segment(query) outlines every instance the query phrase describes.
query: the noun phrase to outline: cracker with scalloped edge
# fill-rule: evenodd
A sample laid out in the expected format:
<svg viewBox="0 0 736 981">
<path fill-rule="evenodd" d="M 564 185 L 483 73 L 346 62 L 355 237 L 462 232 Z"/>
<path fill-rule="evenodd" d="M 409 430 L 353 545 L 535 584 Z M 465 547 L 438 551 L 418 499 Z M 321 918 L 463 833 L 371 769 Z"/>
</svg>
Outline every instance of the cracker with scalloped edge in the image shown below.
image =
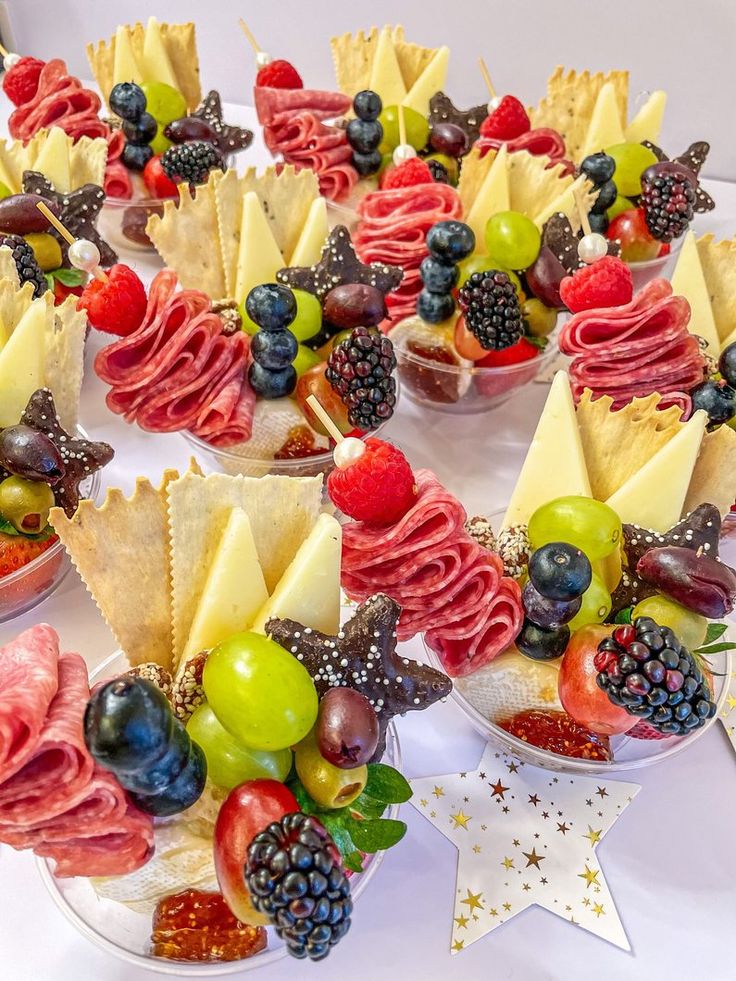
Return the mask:
<svg viewBox="0 0 736 981">
<path fill-rule="evenodd" d="M 6 282 L 11 284 L 14 291 L 20 290 L 20 282 L 15 262 L 12 256 L 12 250 L 7 246 L 0 246 L 0 283 Z"/>
<path fill-rule="evenodd" d="M 708 233 L 696 238 L 696 244 L 709 295 L 714 318 L 719 337 L 722 342 L 734 334 L 733 340 L 736 340 L 736 238 L 715 241 L 714 233 Z"/>
<path fill-rule="evenodd" d="M 34 301 L 33 292 L 34 288 L 32 283 L 26 282 L 19 288 L 16 274 L 16 280 L 9 278 L 0 280 L 0 319 L 8 334 L 12 333 L 29 307 Z"/>
<path fill-rule="evenodd" d="M 77 189 L 88 183 L 94 184 L 100 187 L 104 186 L 104 178 L 108 154 L 108 143 L 103 137 L 93 138 L 82 136 L 76 142 L 72 141 L 69 152 L 70 156 L 71 190 Z"/>
<path fill-rule="evenodd" d="M 662 410 L 657 409 L 662 397 L 657 392 L 635 400 L 617 411 L 610 410 L 614 399 L 606 395 L 594 399 L 590 390 L 586 388 L 577 407 L 577 418 L 593 497 L 604 502 L 635 473 L 663 446 L 677 434 L 683 424 L 681 419 L 682 411 L 675 405 Z"/>
<path fill-rule="evenodd" d="M 367 32 L 360 30 L 354 33 L 347 32 L 343 35 L 330 37 L 330 45 L 338 89 L 345 94 L 352 97 L 360 91 L 369 88 L 372 64 L 377 44 L 379 32 L 375 26 Z"/>
<path fill-rule="evenodd" d="M 85 311 L 76 311 L 76 297 L 69 296 L 61 304 L 52 308 L 53 316 L 49 317 L 46 338 L 44 379 L 47 387 L 52 391 L 57 412 L 61 422 L 66 430 L 73 429 L 77 425 L 84 366 L 84 350 L 87 327 L 87 316 Z M 53 297 L 50 290 L 44 296 Z"/>
<path fill-rule="evenodd" d="M 573 184 L 573 178 L 565 172 L 562 163 L 549 167 L 549 158 L 532 155 L 528 151 L 522 150 L 508 155 L 509 192 L 511 210 L 519 211 L 533 218 L 547 205 Z"/>
<path fill-rule="evenodd" d="M 559 132 L 565 142 L 568 158 L 576 161 L 584 143 L 598 94 L 605 83 L 611 82 L 615 88 L 622 129 L 626 127 L 628 96 L 628 72 L 617 70 L 606 73 L 598 72 L 567 70 L 562 66 L 557 67 L 547 82 L 547 93 L 536 108 L 531 109 L 530 116 L 533 127 L 549 127 Z"/>
<path fill-rule="evenodd" d="M 432 60 L 438 49 L 424 46 L 405 40 L 405 33 L 402 25 L 396 25 L 391 32 L 397 59 L 404 83 L 408 92 Z"/>
<path fill-rule="evenodd" d="M 496 150 L 490 150 L 482 157 L 479 147 L 475 144 L 463 159 L 457 189 L 462 206 L 463 214 L 467 215 L 472 207 L 483 183 L 496 157 Z"/>
<path fill-rule="evenodd" d="M 250 477 L 213 473 L 205 477 L 187 474 L 168 486 L 168 509 L 171 546 L 172 615 L 174 658 L 175 666 L 185 648 L 194 615 L 214 556 L 233 507 L 242 507 L 248 515 L 267 588 L 271 593 L 315 522 L 321 510 L 322 477 L 295 478 L 273 475 Z"/>
<path fill-rule="evenodd" d="M 710 503 L 717 507 L 724 518 L 736 501 L 736 432 L 727 425 L 723 425 L 704 435 L 691 479 L 682 514 L 687 514 L 703 503 Z"/>
</svg>

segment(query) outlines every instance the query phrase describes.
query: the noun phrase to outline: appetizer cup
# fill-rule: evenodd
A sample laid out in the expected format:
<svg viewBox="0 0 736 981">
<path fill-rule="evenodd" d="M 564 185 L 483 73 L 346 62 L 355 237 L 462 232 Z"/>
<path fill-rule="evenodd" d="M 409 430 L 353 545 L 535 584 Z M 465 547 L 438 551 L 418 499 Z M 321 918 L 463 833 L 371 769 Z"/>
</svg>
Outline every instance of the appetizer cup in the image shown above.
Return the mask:
<svg viewBox="0 0 736 981">
<path fill-rule="evenodd" d="M 144 198 L 138 197 L 118 198 L 107 196 L 99 220 L 99 230 L 104 239 L 122 255 L 129 251 L 141 253 L 155 254 L 155 249 L 145 230 L 149 217 L 154 214 L 162 215 L 165 202 L 173 198 Z"/>
</svg>

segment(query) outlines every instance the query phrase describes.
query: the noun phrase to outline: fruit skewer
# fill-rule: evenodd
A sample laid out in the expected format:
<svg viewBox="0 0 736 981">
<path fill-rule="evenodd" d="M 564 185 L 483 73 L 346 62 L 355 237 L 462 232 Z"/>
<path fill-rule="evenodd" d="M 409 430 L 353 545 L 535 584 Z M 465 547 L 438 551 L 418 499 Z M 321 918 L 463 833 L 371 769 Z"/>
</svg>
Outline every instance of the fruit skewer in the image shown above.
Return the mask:
<svg viewBox="0 0 736 981">
<path fill-rule="evenodd" d="M 37 202 L 37 208 L 49 222 L 69 244 L 69 260 L 75 267 L 91 274 L 105 284 L 108 284 L 108 277 L 100 265 L 100 253 L 94 243 L 86 239 L 76 239 L 61 221 L 55 216 L 44 202 Z"/>
</svg>

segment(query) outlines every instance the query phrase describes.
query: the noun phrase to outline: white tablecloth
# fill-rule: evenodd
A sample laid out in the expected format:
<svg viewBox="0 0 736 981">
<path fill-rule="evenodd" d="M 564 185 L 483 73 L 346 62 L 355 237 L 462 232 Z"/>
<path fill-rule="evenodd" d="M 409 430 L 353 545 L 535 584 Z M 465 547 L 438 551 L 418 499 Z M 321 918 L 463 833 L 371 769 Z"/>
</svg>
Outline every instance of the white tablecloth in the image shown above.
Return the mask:
<svg viewBox="0 0 736 981">
<path fill-rule="evenodd" d="M 719 723 L 690 750 L 667 763 L 620 776 L 641 783 L 643 789 L 597 850 L 633 949 L 629 954 L 538 908 L 532 908 L 456 956 L 449 953 L 456 853 L 453 846 L 408 804 L 401 812 L 410 829 L 404 841 L 391 851 L 357 907 L 350 936 L 314 972 L 326 981 L 350 978 L 509 979 L 544 981 L 614 981 L 627 976 L 663 981 L 670 976 L 723 980 L 736 977 L 733 926 L 736 891 L 733 816 L 736 811 L 736 757 Z M 505 505 L 546 394 L 546 385 L 532 385 L 496 412 L 467 418 L 423 411 L 404 400 L 386 433 L 403 447 L 414 467 L 431 467 L 472 513 L 488 513 Z M 114 960 L 81 937 L 54 906 L 38 876 L 32 855 L 1 847 L 0 852 L 0 977 L 9 981 L 143 981 L 152 975 Z M 137 474 L 158 478 L 164 467 L 185 467 L 190 453 L 183 437 L 149 435 L 111 415 L 104 404 L 105 387 L 95 376 L 90 362 L 102 339 L 90 337 L 80 419 L 93 437 L 111 441 L 117 453 L 102 482 L 130 491 Z M 397 722 L 407 777 L 474 769 L 483 743 L 451 701 L 423 713 L 412 713 Z M 48 621 L 60 632 L 64 649 L 80 651 L 93 667 L 117 646 L 80 581 L 72 572 L 57 593 L 39 608 L 13 622 L 0 625 L 0 645 L 36 622 Z M 726 237 L 736 232 L 736 186 L 711 182 L 708 187 L 719 204 L 714 216 L 698 217 L 696 227 Z M 312 969 L 286 959 L 258 973 L 264 979 L 311 976 Z M 131 255 L 122 258 L 144 275 L 156 267 Z M 248 164 L 267 162 L 261 145 L 247 153 Z M 229 108 L 229 118 L 253 119 L 248 110 Z M 408 656 L 420 655 L 417 641 L 404 646 Z"/>
</svg>

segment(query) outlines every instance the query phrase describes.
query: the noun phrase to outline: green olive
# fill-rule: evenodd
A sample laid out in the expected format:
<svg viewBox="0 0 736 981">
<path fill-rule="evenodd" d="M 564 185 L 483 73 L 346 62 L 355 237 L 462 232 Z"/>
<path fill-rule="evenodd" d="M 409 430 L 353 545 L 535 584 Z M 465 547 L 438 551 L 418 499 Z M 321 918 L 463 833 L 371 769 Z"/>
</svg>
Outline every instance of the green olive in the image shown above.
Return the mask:
<svg viewBox="0 0 736 981">
<path fill-rule="evenodd" d="M 329 808 L 341 808 L 353 803 L 363 790 L 367 781 L 368 771 L 365 765 L 351 769 L 340 769 L 323 758 L 319 750 L 313 731 L 296 746 L 294 760 L 297 773 L 305 789 L 319 806 Z"/>
<path fill-rule="evenodd" d="M 44 272 L 59 268 L 62 263 L 62 254 L 60 245 L 56 238 L 47 233 L 32 232 L 24 235 L 26 242 L 32 247 L 37 263 Z"/>
<path fill-rule="evenodd" d="M 54 504 L 54 493 L 46 483 L 27 480 L 17 476 L 11 476 L 0 482 L 0 514 L 19 532 L 30 534 L 41 533 L 48 523 L 49 511 Z"/>
</svg>

